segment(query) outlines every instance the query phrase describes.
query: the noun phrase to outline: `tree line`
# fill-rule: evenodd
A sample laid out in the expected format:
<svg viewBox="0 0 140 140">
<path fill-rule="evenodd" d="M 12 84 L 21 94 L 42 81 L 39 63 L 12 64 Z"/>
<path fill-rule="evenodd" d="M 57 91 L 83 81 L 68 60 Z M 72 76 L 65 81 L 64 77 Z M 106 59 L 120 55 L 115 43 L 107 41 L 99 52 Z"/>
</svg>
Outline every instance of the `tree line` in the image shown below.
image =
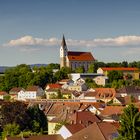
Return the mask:
<svg viewBox="0 0 140 140">
<path fill-rule="evenodd" d="M 29 86 L 33 85 L 37 85 L 43 88 L 44 89 L 47 83 L 55 83 L 55 82 L 60 80 L 64 78 L 68 78 L 67 74 L 70 73 L 70 69 L 69 68 L 65 68 L 59 69 L 59 64 L 50 64 L 46 66 L 36 67 L 35 66 L 32 70 L 29 65 L 23 64 L 17 66 L 6 70 L 4 75 L 0 76 L 0 90 L 5 91 L 9 91 L 11 88 L 16 87 L 20 87 L 27 88 Z M 55 73 L 54 74 L 53 69 L 57 69 L 59 70 Z"/>
<path fill-rule="evenodd" d="M 36 66 L 32 68 L 28 65 L 24 64 L 18 65 L 16 67 L 10 68 L 6 70 L 4 75 L 0 76 L 0 90 L 2 91 L 6 91 L 8 92 L 11 88 L 16 87 L 21 87 L 26 88 L 29 86 L 33 85 L 37 85 L 43 88 L 44 89 L 47 83 L 54 83 L 62 79 L 68 78 L 68 74 L 72 72 L 80 73 L 84 73 L 85 71 L 83 66 L 79 67 L 75 70 L 73 71 L 69 68 L 65 67 L 60 69 L 60 65 L 51 63 L 52 64 L 50 64 L 46 66 L 36 67 Z M 140 68 L 140 61 L 136 62 L 136 61 L 128 63 L 129 62 L 125 61 L 118 63 L 117 62 L 107 63 L 95 61 L 94 63 L 89 66 L 87 73 L 91 73 L 96 72 L 99 67 L 135 67 Z M 115 76 L 111 77 L 112 74 L 111 73 L 109 77 L 110 83 L 114 82 L 111 85 L 109 84 L 106 86 L 110 87 L 114 85 L 117 87 L 119 87 L 118 80 L 120 84 L 125 83 L 121 77 L 121 74 L 115 74 Z M 139 86 L 140 82 L 138 81 L 134 81 L 133 84 L 138 84 Z M 124 85 L 129 85 L 133 83 L 128 82 Z M 54 73 L 53 71 L 54 69 L 58 69 L 58 71 Z M 116 79 L 112 80 L 110 79 L 114 78 Z M 118 79 L 118 75 L 120 75 L 119 77 Z M 117 81 L 117 85 L 116 83 Z"/>
</svg>

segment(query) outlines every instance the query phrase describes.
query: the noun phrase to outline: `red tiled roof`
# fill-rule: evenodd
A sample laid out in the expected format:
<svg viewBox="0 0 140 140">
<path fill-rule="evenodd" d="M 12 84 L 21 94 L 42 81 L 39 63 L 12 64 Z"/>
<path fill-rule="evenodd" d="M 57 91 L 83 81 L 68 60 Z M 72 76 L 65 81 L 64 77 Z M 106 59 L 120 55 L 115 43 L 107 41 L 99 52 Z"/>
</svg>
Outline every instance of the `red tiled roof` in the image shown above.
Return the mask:
<svg viewBox="0 0 140 140">
<path fill-rule="evenodd" d="M 123 113 L 123 111 L 124 107 L 122 106 L 106 106 L 104 110 L 102 112 L 101 110 L 101 115 L 106 116 L 110 116 L 115 114 L 119 115 Z"/>
<path fill-rule="evenodd" d="M 68 58 L 69 60 L 80 61 L 94 61 L 95 60 L 91 53 L 89 52 L 75 52 L 69 51 L 68 54 Z"/>
<path fill-rule="evenodd" d="M 81 124 L 68 124 L 64 126 L 73 134 L 83 129 L 84 128 L 86 128 Z"/>
<path fill-rule="evenodd" d="M 0 91 L 0 95 L 6 95 L 7 93 L 8 92 L 2 91 Z"/>
<path fill-rule="evenodd" d="M 112 140 L 113 138 L 113 134 L 117 134 L 116 135 L 118 134 L 117 130 L 115 126 L 109 123 L 105 122 L 96 122 L 83 129 L 72 135 L 71 137 L 67 138 L 67 140 L 107 140 L 111 139 Z"/>
<path fill-rule="evenodd" d="M 113 71 L 111 70 L 120 71 L 135 71 L 140 70 L 138 68 L 128 67 L 102 67 L 100 68 L 104 71 Z"/>
<path fill-rule="evenodd" d="M 79 123 L 84 125 L 85 126 L 91 125 L 88 123 L 100 122 L 100 119 L 95 115 L 89 111 L 82 111 L 80 112 L 74 112 L 76 113 L 72 115 L 70 119 L 70 121 L 71 121 L 76 124 L 78 124 Z"/>
<path fill-rule="evenodd" d="M 62 85 L 60 84 L 48 84 L 49 88 L 52 89 L 57 89 L 61 88 Z"/>
</svg>

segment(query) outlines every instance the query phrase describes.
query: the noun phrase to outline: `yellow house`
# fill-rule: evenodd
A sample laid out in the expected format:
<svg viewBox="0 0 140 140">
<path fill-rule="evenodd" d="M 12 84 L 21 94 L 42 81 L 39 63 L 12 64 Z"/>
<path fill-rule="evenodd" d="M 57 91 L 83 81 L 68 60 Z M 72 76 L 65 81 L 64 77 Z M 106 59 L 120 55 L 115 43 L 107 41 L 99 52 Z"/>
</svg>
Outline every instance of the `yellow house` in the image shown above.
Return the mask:
<svg viewBox="0 0 140 140">
<path fill-rule="evenodd" d="M 108 72 L 113 71 L 122 71 L 124 76 L 128 76 L 126 75 L 128 74 L 132 75 L 132 78 L 135 79 L 139 79 L 140 77 L 140 72 L 138 68 L 130 67 L 100 67 L 102 68 L 98 68 L 97 73 L 100 74 L 104 74 L 106 77 L 108 74 Z"/>
</svg>

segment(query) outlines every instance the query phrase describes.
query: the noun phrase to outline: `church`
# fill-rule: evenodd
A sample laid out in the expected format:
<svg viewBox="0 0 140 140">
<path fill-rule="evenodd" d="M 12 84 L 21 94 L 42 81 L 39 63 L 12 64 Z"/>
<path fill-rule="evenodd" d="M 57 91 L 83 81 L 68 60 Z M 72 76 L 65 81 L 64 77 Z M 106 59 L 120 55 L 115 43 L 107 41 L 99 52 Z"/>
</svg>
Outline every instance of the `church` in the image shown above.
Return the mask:
<svg viewBox="0 0 140 140">
<path fill-rule="evenodd" d="M 64 67 L 68 67 L 72 69 L 73 70 L 74 70 L 79 67 L 83 66 L 86 72 L 88 69 L 88 68 L 90 65 L 91 64 L 95 61 L 95 59 L 92 55 L 91 52 L 84 52 L 68 51 L 68 50 L 65 39 L 64 34 L 63 36 L 60 49 L 60 68 Z"/>
</svg>

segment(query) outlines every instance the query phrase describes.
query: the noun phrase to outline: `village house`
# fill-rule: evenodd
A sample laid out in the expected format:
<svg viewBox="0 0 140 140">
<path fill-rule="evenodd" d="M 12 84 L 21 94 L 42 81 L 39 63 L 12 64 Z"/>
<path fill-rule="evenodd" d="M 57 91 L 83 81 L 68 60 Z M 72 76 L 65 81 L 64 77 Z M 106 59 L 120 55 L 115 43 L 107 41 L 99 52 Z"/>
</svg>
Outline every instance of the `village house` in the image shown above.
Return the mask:
<svg viewBox="0 0 140 140">
<path fill-rule="evenodd" d="M 123 87 L 119 89 L 116 90 L 116 96 L 119 97 L 132 96 L 139 100 L 140 100 L 140 87 L 136 86 L 126 86 L 124 87 Z"/>
<path fill-rule="evenodd" d="M 116 95 L 116 92 L 114 88 L 95 88 L 91 90 L 86 90 L 88 91 L 84 92 L 84 98 L 82 98 L 88 101 L 92 100 L 90 101 L 95 102 L 99 101 L 97 102 L 101 101 L 107 103 L 111 101 Z"/>
<path fill-rule="evenodd" d="M 117 129 L 113 124 L 105 122 L 94 122 L 94 123 L 83 129 L 72 135 L 71 137 L 67 138 L 67 140 L 113 140 L 113 139 L 118 137 L 118 133 Z"/>
<path fill-rule="evenodd" d="M 0 100 L 4 100 L 4 98 L 7 94 L 8 96 L 8 93 L 4 91 L 0 91 Z"/>
<path fill-rule="evenodd" d="M 22 100 L 33 99 L 38 99 L 42 98 L 42 97 L 44 94 L 44 92 L 42 88 L 38 86 L 31 86 L 27 87 L 27 88 L 28 89 L 20 91 L 18 94 L 18 100 Z"/>
<path fill-rule="evenodd" d="M 101 111 L 100 116 L 102 119 L 102 121 L 109 122 L 116 122 L 117 121 L 118 123 L 120 115 L 123 113 L 124 106 L 105 106 L 105 108 Z"/>
<path fill-rule="evenodd" d="M 70 85 L 68 84 L 74 83 L 74 81 L 70 79 L 63 79 L 57 82 L 62 85 L 66 84 Z"/>
<path fill-rule="evenodd" d="M 9 91 L 9 96 L 10 94 L 11 99 L 18 100 L 19 99 L 18 95 L 19 97 L 19 93 L 22 93 L 26 90 L 20 87 L 15 87 L 13 88 Z"/>
<path fill-rule="evenodd" d="M 108 81 L 108 77 L 106 76 L 98 76 L 94 78 L 93 79 L 97 85 L 105 86 L 106 85 Z"/>
<path fill-rule="evenodd" d="M 48 84 L 45 89 L 45 91 L 46 99 L 50 99 L 57 98 L 58 94 L 58 91 L 59 93 L 62 86 L 63 85 L 59 84 L 55 83 L 56 84 Z"/>
<path fill-rule="evenodd" d="M 66 139 L 74 134 L 79 131 L 83 129 L 84 128 L 86 128 L 81 124 L 65 124 L 67 125 L 63 125 L 58 131 L 57 134 L 59 134 L 65 139 Z"/>
<path fill-rule="evenodd" d="M 108 72 L 113 71 L 122 71 L 125 79 L 127 79 L 127 75 L 131 75 L 132 77 L 132 79 L 139 79 L 140 77 L 140 73 L 138 68 L 128 67 L 100 67 L 102 68 L 98 68 L 97 72 L 98 74 L 102 74 L 106 76 L 108 75 Z"/>
<path fill-rule="evenodd" d="M 87 103 L 83 104 L 85 103 L 75 102 L 55 102 L 57 103 L 52 103 L 49 108 L 50 109 L 46 108 L 45 111 L 45 113 L 47 117 L 48 121 L 48 134 L 55 134 L 56 132 L 55 128 L 57 124 L 58 124 L 64 121 L 69 122 L 70 122 L 70 119 L 73 114 L 77 111 L 79 110 L 80 111 L 86 110 L 84 109 L 87 108 Z"/>
</svg>

